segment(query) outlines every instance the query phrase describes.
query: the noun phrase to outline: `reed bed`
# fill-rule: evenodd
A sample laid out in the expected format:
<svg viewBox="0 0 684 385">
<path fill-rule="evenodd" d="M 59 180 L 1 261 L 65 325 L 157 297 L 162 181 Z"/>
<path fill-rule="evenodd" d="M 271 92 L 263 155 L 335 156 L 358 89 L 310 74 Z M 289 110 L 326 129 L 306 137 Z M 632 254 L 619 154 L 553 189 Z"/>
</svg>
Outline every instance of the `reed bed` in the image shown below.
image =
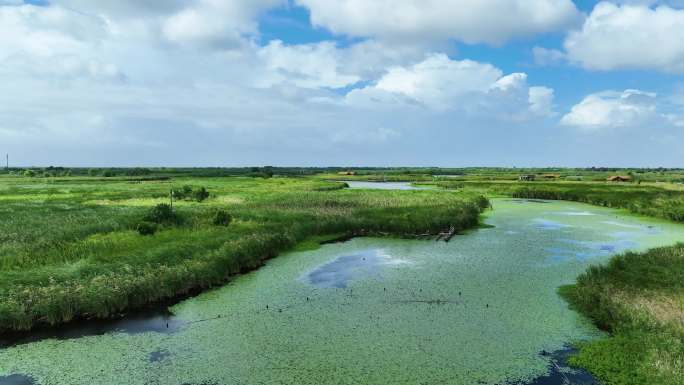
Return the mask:
<svg viewBox="0 0 684 385">
<path fill-rule="evenodd" d="M 412 237 L 417 235 L 434 234 L 451 229 L 462 230 L 478 225 L 479 214 L 487 207 L 479 194 L 452 194 L 439 191 L 375 191 L 345 190 L 343 183 L 301 178 L 180 178 L 141 181 L 89 179 L 81 177 L 70 183 L 66 180 L 54 183 L 46 179 L 4 178 L 0 196 L 0 330 L 26 330 L 42 325 L 54 325 L 78 319 L 112 317 L 149 304 L 174 298 L 224 283 L 236 274 L 257 268 L 265 261 L 311 237 L 329 234 Z M 172 202 L 178 223 L 161 223 L 155 235 L 141 236 L 135 228 L 160 201 L 170 203 L 170 190 L 186 186 L 207 188 L 211 196 L 202 203 L 190 200 Z M 232 220 L 228 226 L 215 225 L 216 210 L 227 212 Z"/>
<path fill-rule="evenodd" d="M 613 333 L 609 338 L 581 344 L 579 354 L 572 358 L 572 363 L 590 369 L 605 385 L 676 385 L 684 383 L 684 243 L 676 246 L 652 249 L 644 253 L 629 253 L 614 257 L 607 266 L 594 266 L 579 277 L 576 284 L 561 288 L 561 294 L 578 310 L 592 319 L 601 327 Z"/>
</svg>

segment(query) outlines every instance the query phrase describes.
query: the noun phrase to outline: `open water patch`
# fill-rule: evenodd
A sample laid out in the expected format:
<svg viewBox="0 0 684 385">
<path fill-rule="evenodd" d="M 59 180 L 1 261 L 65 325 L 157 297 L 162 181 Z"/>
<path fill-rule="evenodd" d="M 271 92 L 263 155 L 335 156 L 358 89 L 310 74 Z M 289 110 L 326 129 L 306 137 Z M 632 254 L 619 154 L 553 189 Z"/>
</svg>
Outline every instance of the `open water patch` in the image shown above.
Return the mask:
<svg viewBox="0 0 684 385">
<path fill-rule="evenodd" d="M 22 375 L 16 374 L 14 375 L 4 376 L 0 376 L 0 385 L 36 385 L 32 378 Z"/>
<path fill-rule="evenodd" d="M 569 357 L 577 352 L 576 349 L 568 347 L 552 353 L 542 352 L 542 356 L 549 357 L 548 373 L 538 377 L 530 381 L 519 385 L 599 385 L 598 380 L 587 371 L 583 369 L 570 366 L 568 362 Z"/>
<path fill-rule="evenodd" d="M 406 264 L 407 262 L 400 259 L 393 258 L 382 250 L 367 250 L 357 254 L 340 256 L 331 261 L 320 266 L 306 275 L 305 281 L 314 286 L 321 288 L 346 288 L 351 281 L 366 279 L 379 276 L 381 269 L 386 267 Z"/>
<path fill-rule="evenodd" d="M 559 222 L 547 219 L 541 218 L 535 218 L 532 222 L 537 228 L 545 230 L 558 230 L 570 227 L 573 227 L 570 225 Z"/>
<path fill-rule="evenodd" d="M 88 320 L 78 321 L 56 327 L 35 330 L 30 332 L 23 332 L 9 333 L 0 337 L 0 349 L 16 345 L 27 344 L 47 339 L 65 340 L 76 339 L 84 337 L 102 335 L 110 333 L 123 333 L 132 335 L 149 332 L 168 334 L 176 332 L 182 328 L 185 323 L 175 317 L 166 309 L 159 308 L 143 311 L 126 315 L 121 318 L 100 320 Z M 1 381 L 0 385 L 4 385 Z"/>
</svg>

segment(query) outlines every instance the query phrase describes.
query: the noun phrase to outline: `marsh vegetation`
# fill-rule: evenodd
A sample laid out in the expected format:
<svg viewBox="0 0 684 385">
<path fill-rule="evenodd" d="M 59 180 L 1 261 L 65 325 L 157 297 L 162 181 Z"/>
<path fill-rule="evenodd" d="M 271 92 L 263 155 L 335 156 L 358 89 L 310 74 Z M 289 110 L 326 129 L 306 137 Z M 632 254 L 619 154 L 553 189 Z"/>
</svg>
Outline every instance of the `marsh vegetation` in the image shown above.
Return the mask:
<svg viewBox="0 0 684 385">
<path fill-rule="evenodd" d="M 154 302 L 223 283 L 236 274 L 256 268 L 266 260 L 310 237 L 328 234 L 354 234 L 410 237 L 421 234 L 434 234 L 450 228 L 461 230 L 476 226 L 481 209 L 477 196 L 436 194 L 428 191 L 397 192 L 345 191 L 341 183 L 289 178 L 183 178 L 171 180 L 136 182 L 68 179 L 55 183 L 48 180 L 27 178 L 3 178 L 0 188 L 0 237 L 0 329 L 28 329 L 40 324 L 53 325 L 79 318 L 108 317 Z M 170 191 L 178 192 L 174 201 L 170 201 Z"/>
</svg>

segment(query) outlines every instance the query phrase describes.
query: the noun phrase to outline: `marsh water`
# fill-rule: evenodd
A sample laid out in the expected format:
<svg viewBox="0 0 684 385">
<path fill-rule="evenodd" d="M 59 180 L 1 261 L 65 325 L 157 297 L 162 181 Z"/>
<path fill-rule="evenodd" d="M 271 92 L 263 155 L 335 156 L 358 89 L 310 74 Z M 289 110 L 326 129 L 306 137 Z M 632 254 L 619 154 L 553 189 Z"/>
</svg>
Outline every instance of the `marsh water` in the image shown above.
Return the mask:
<svg viewBox="0 0 684 385">
<path fill-rule="evenodd" d="M 393 190 L 419 190 L 432 189 L 435 187 L 424 185 L 426 186 L 416 186 L 408 182 L 380 182 L 358 181 L 344 181 L 352 189 L 370 189 Z"/>
<path fill-rule="evenodd" d="M 73 338 L 51 338 L 0 349 L 0 384 L 84 385 L 99 384 L 440 384 L 561 384 L 548 375 L 553 352 L 563 351 L 570 342 L 600 337 L 602 333 L 566 305 L 556 292 L 557 286 L 570 283 L 590 264 L 605 262 L 612 254 L 684 241 L 684 226 L 576 203 L 498 199 L 484 221 L 493 227 L 474 230 L 453 238 L 450 243 L 420 240 L 359 238 L 309 251 L 288 253 L 271 260 L 258 271 L 239 277 L 223 287 L 173 305 L 173 330 L 115 331 Z"/>
</svg>

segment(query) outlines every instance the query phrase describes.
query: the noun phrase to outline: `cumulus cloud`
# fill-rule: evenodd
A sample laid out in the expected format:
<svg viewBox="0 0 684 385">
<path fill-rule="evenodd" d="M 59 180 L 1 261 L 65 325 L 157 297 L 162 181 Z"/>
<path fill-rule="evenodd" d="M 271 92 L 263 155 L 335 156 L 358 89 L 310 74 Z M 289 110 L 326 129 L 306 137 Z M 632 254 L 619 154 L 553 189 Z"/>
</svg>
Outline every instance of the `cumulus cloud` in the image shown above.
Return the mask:
<svg viewBox="0 0 684 385">
<path fill-rule="evenodd" d="M 499 44 L 514 38 L 535 34 L 561 30 L 579 21 L 581 17 L 572 0 L 408 0 L 404 1 L 384 0 L 371 1 L 361 0 L 333 1 L 325 0 L 297 0 L 297 3 L 310 9 L 313 24 L 326 28 L 335 33 L 353 36 L 375 37 L 388 41 L 437 41 L 453 39 L 469 43 L 488 43 Z"/>
<path fill-rule="evenodd" d="M 352 105 L 366 107 L 400 107 L 413 106 L 441 111 L 456 110 L 476 115 L 490 115 L 518 120 L 549 115 L 552 108 L 553 90 L 543 87 L 530 87 L 527 83 L 527 75 L 523 73 L 515 73 L 504 76 L 501 70 L 489 64 L 468 60 L 453 60 L 443 54 L 431 54 L 422 61 L 410 66 L 398 66 L 392 68 L 373 85 L 353 90 L 346 97 L 347 102 Z"/>
<path fill-rule="evenodd" d="M 182 9 L 165 20 L 162 27 L 163 33 L 170 41 L 183 44 L 200 44 L 220 47 L 240 42 L 242 36 L 246 34 L 255 34 L 257 30 L 256 18 L 258 14 L 281 3 L 281 0 L 198 0 L 191 5 Z"/>
<path fill-rule="evenodd" d="M 665 116 L 659 113 L 657 105 L 657 94 L 636 90 L 626 90 L 622 92 L 609 91 L 588 95 L 578 104 L 572 107 L 571 111 L 562 117 L 561 124 L 577 127 L 584 130 L 593 131 L 609 128 L 617 128 L 632 127 L 661 120 Z"/>
<path fill-rule="evenodd" d="M 335 43 L 327 41 L 313 44 L 292 45 L 288 46 L 281 41 L 277 40 L 271 42 L 266 46 L 259 49 L 258 56 L 263 59 L 267 68 L 272 71 L 273 77 L 264 80 L 265 86 L 285 82 L 306 88 L 318 88 L 322 87 L 341 88 L 357 83 L 361 78 L 357 75 L 345 73 L 342 59 L 343 51 L 338 49 Z"/>
<path fill-rule="evenodd" d="M 152 16 L 157 16 L 172 13 L 192 3 L 192 0 L 166 0 L 162 1 L 156 0 L 100 0 L 96 1 L 88 0 L 51 0 L 50 3 L 63 6 L 67 8 L 77 10 L 80 12 L 93 15 L 103 15 L 110 18 L 136 18 Z"/>
<path fill-rule="evenodd" d="M 163 1 L 147 0 L 105 0 L 99 1 L 77 0 L 52 0 L 52 4 L 87 15 L 98 16 L 111 23 L 113 28 L 118 27 L 117 33 L 130 34 L 132 29 L 140 33 L 156 35 L 172 43 L 188 47 L 235 48 L 245 43 L 245 39 L 258 34 L 257 17 L 268 9 L 284 4 L 284 0 L 168 0 Z"/>
<path fill-rule="evenodd" d="M 107 23 L 101 17 L 82 15 L 60 6 L 44 7 L 29 5 L 21 6 L 0 6 L 0 23 L 3 27 L 3 32 L 0 36 L 0 73 L 9 76 L 21 74 L 37 77 L 43 77 L 55 80 L 62 78 L 81 78 L 121 80 L 125 78 L 116 65 L 103 59 L 99 47 L 109 34 Z"/>
<path fill-rule="evenodd" d="M 484 23 L 480 4 L 497 5 L 496 1 L 468 3 L 457 10 L 454 2 L 429 3 L 417 10 L 418 15 L 395 15 L 390 6 L 376 29 L 366 26 L 365 14 L 351 21 L 340 20 L 338 33 L 371 37 L 293 44 L 278 40 L 262 41 L 258 27 L 259 15 L 281 2 L 276 0 L 118 1 L 53 0 L 48 7 L 0 3 L 0 76 L 0 142 L 27 159 L 24 164 L 50 164 L 70 160 L 72 164 L 255 164 L 274 163 L 327 164 L 351 161 L 389 163 L 449 163 L 454 153 L 463 154 L 459 161 L 482 162 L 476 145 L 483 137 L 502 138 L 489 144 L 505 155 L 514 139 L 519 153 L 535 153 L 529 149 L 548 148 L 544 132 L 570 137 L 573 130 L 544 130 L 556 123 L 553 89 L 532 83 L 525 73 L 506 73 L 493 65 L 461 58 L 437 42 L 444 39 L 493 43 L 547 29 L 527 11 L 529 2 L 505 2 L 502 12 L 526 21 L 500 22 L 498 13 Z M 618 127 L 663 122 L 672 126 L 684 122 L 677 108 L 664 108 L 658 97 L 633 92 L 591 95 L 562 118 L 564 124 L 597 127 Z M 422 8 L 439 9 L 454 16 L 454 25 L 450 24 Z M 470 21 L 458 11 L 480 19 L 481 30 L 466 28 Z M 320 3 L 311 7 L 313 20 L 322 25 Z M 399 12 L 417 2 L 393 3 Z M 368 7 L 371 12 L 386 3 L 379 0 Z M 346 2 L 326 2 L 333 11 Z M 359 29 L 346 31 L 351 22 L 359 24 Z M 398 41 L 416 34 L 418 41 Z M 360 2 L 346 1 L 352 11 Z M 397 39 L 391 39 L 391 28 L 397 28 Z M 339 10 L 341 19 L 349 15 Z"/>
<path fill-rule="evenodd" d="M 676 9 L 666 4 L 670 2 L 646 2 L 657 4 L 653 7 L 648 4 L 615 4 L 608 2 L 600 2 L 593 10 L 580 30 L 570 32 L 565 40 L 564 45 L 569 60 L 586 68 L 598 70 L 629 69 L 649 69 L 679 73 L 684 72 L 684 9 Z"/>
</svg>

